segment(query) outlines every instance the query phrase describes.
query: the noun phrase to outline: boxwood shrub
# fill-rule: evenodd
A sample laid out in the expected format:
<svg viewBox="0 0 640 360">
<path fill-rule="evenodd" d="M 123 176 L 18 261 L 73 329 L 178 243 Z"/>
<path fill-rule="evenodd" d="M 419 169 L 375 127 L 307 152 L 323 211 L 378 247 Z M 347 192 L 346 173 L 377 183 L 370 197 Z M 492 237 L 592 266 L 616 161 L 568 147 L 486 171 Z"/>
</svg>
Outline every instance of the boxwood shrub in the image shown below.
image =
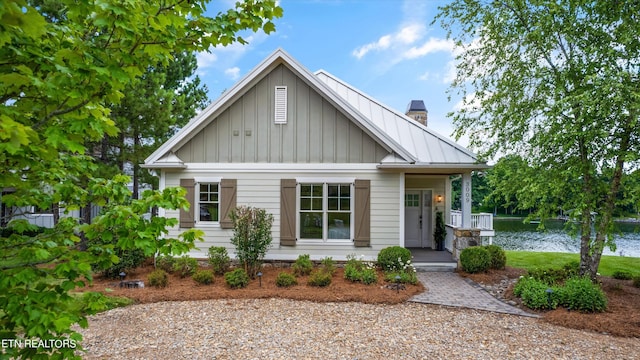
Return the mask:
<svg viewBox="0 0 640 360">
<path fill-rule="evenodd" d="M 488 250 L 483 247 L 479 246 L 473 246 L 464 249 L 460 254 L 460 262 L 463 270 L 468 273 L 475 273 L 484 272 L 490 268 L 491 262 L 491 256 Z"/>
<path fill-rule="evenodd" d="M 505 268 L 507 259 L 505 251 L 501 247 L 497 245 L 487 245 L 483 247 L 490 253 L 491 259 L 490 268 L 500 270 Z"/>
<path fill-rule="evenodd" d="M 408 249 L 398 246 L 392 246 L 384 248 L 378 253 L 377 262 L 383 271 L 397 271 L 402 269 L 405 264 L 411 260 L 411 253 Z"/>
</svg>

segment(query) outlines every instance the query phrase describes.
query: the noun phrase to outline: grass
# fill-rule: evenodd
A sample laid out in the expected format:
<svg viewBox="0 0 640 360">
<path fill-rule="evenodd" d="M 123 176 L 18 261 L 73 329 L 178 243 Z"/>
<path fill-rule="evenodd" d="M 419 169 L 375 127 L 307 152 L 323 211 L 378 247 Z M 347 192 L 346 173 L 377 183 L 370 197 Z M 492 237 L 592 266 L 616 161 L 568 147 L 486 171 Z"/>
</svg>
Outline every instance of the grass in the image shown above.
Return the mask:
<svg viewBox="0 0 640 360">
<path fill-rule="evenodd" d="M 507 266 L 526 269 L 549 267 L 553 267 L 558 268 L 571 261 L 579 261 L 579 254 L 565 253 L 543 252 L 506 251 L 507 257 Z M 640 276 L 640 258 L 615 256 L 608 256 L 602 255 L 598 272 L 603 276 L 612 276 L 615 271 L 626 271 L 632 274 L 632 276 Z"/>
</svg>

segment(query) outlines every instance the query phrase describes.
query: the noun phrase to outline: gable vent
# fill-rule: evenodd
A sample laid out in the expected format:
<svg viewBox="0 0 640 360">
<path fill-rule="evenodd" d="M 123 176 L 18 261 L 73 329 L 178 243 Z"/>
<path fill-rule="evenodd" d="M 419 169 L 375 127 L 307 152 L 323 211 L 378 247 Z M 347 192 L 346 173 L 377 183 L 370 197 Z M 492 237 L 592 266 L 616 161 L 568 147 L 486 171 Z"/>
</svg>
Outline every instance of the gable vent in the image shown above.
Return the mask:
<svg viewBox="0 0 640 360">
<path fill-rule="evenodd" d="M 287 124 L 287 86 L 275 86 L 275 124 Z"/>
</svg>

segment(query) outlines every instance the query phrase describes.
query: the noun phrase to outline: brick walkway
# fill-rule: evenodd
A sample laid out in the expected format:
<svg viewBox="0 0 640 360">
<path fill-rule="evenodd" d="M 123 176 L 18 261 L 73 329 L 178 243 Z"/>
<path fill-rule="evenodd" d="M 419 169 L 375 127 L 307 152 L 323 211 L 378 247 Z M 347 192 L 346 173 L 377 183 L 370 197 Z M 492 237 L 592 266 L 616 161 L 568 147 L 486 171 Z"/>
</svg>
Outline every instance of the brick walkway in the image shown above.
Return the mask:
<svg viewBox="0 0 640 360">
<path fill-rule="evenodd" d="M 538 317 L 537 315 L 528 313 L 516 307 L 510 305 L 497 299 L 479 286 L 471 281 L 465 279 L 453 272 L 418 272 L 418 278 L 428 290 L 421 294 L 415 296 L 409 300 L 413 302 L 434 304 L 483 310 L 516 315 L 532 317 Z"/>
</svg>

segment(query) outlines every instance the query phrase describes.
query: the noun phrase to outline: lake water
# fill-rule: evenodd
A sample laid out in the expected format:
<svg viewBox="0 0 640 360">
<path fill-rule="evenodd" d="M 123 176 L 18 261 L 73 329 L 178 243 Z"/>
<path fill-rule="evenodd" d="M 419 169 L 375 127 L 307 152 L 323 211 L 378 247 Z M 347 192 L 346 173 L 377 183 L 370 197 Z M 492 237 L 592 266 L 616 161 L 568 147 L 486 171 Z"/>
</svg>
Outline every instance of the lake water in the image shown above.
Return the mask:
<svg viewBox="0 0 640 360">
<path fill-rule="evenodd" d="M 549 252 L 580 253 L 580 240 L 578 235 L 571 236 L 564 228 L 565 222 L 553 220 L 545 222 L 546 230 L 536 230 L 538 224 L 523 224 L 521 219 L 506 219 L 494 218 L 494 227 L 496 234 L 492 243 L 502 247 L 506 250 L 515 250 Z M 616 248 L 614 252 L 607 247 L 603 250 L 603 255 L 610 255 L 640 257 L 640 223 L 616 223 L 617 232 L 615 236 Z"/>
</svg>

